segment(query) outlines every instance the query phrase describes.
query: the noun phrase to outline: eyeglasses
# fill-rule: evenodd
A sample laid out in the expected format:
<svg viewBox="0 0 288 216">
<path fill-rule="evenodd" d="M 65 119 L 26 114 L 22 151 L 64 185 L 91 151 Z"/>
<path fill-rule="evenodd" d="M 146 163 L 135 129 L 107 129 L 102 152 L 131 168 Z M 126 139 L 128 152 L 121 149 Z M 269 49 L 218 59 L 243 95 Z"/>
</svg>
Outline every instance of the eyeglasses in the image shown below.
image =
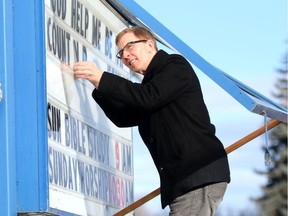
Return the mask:
<svg viewBox="0 0 288 216">
<path fill-rule="evenodd" d="M 138 40 L 136 41 L 132 41 L 127 43 L 123 48 L 124 49 L 122 49 L 117 53 L 116 57 L 120 59 L 124 58 L 123 57 L 124 50 L 126 52 L 127 52 L 131 50 L 134 44 L 142 42 L 146 42 L 148 40 Z"/>
</svg>

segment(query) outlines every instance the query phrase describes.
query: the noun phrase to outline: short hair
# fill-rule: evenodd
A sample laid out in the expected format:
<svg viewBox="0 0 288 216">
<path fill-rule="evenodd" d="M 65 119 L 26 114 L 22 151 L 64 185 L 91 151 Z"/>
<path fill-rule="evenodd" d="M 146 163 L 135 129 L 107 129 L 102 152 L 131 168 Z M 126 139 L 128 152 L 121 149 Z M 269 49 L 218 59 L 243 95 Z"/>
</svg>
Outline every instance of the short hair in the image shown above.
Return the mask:
<svg viewBox="0 0 288 216">
<path fill-rule="evenodd" d="M 116 45 L 117 45 L 121 37 L 125 34 L 131 32 L 137 37 L 140 39 L 152 40 L 154 43 L 155 49 L 158 50 L 156 42 L 156 39 L 154 35 L 146 28 L 138 26 L 132 26 L 134 27 L 130 27 L 123 30 L 116 36 L 115 41 Z"/>
</svg>

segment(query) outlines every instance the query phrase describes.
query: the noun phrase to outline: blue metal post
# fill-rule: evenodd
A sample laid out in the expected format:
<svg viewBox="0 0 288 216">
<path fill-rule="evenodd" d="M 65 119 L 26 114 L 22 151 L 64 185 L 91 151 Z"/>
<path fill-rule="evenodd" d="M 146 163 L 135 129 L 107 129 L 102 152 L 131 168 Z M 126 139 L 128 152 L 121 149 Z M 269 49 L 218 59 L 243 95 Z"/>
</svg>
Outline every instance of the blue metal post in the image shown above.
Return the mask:
<svg viewBox="0 0 288 216">
<path fill-rule="evenodd" d="M 17 206 L 19 212 L 33 212 L 46 211 L 48 208 L 48 184 L 47 151 L 48 147 L 47 142 L 47 122 L 46 111 L 47 107 L 46 84 L 45 48 L 44 1 L 24 0 L 14 0 L 13 10 L 14 18 L 14 25 L 13 29 L 14 41 L 14 68 L 15 90 L 15 126 L 17 175 Z"/>
<path fill-rule="evenodd" d="M 44 1 L 24 0 L 7 0 L 1 1 L 0 16 L 0 82 L 3 93 L 3 97 L 0 103 L 0 168 L 1 172 L 0 185 L 0 191 L 1 215 L 16 215 L 20 212 L 36 212 L 47 211 L 48 207 L 48 192 L 47 143 L 47 129 L 46 110 L 47 106 L 46 85 L 45 45 L 44 16 Z"/>
</svg>

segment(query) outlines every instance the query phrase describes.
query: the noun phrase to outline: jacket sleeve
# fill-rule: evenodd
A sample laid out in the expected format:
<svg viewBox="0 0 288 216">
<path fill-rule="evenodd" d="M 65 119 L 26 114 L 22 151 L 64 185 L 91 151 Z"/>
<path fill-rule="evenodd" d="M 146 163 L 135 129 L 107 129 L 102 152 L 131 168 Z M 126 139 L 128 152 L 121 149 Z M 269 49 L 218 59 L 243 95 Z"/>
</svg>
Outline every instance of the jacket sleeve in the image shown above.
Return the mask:
<svg viewBox="0 0 288 216">
<path fill-rule="evenodd" d="M 118 100 L 113 99 L 109 99 L 100 95 L 97 90 L 98 89 L 94 89 L 93 93 L 92 91 L 92 96 L 93 98 L 98 104 L 104 112 L 106 115 L 116 126 L 121 127 L 130 127 L 138 125 L 139 113 L 139 112 L 131 107 L 126 105 L 120 101 Z"/>
<path fill-rule="evenodd" d="M 186 91 L 198 91 L 200 87 L 192 83 L 198 83 L 198 81 L 195 82 L 196 76 L 190 64 L 185 60 L 177 56 L 173 56 L 160 67 L 158 66 L 157 70 L 153 71 L 151 78 L 141 84 L 132 82 L 121 77 L 105 72 L 103 74 L 98 89 L 99 93 L 106 97 L 117 99 L 138 109 L 148 111 L 158 109 L 176 99 Z"/>
</svg>

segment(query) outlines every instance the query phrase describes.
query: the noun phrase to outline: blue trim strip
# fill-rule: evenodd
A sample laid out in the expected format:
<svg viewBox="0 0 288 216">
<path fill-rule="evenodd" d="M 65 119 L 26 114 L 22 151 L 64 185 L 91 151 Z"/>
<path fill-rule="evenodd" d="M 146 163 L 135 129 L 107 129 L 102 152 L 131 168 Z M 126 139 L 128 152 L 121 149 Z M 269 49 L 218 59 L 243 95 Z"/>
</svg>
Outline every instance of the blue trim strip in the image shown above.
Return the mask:
<svg viewBox="0 0 288 216">
<path fill-rule="evenodd" d="M 0 103 L 0 168 L 1 173 L 0 184 L 0 196 L 1 210 L 0 208 L 1 215 L 16 215 L 16 170 L 15 135 L 15 109 L 14 92 L 13 55 L 13 36 L 12 32 L 13 26 L 13 12 L 12 10 L 13 0 L 6 0 L 1 2 L 0 13 L 0 27 L 1 25 L 0 34 L 0 82 L 3 93 L 3 97 Z"/>
<path fill-rule="evenodd" d="M 35 27 L 37 31 L 36 36 L 36 68 L 37 80 L 36 80 L 37 101 L 38 118 L 37 124 L 39 133 L 38 134 L 38 143 L 41 143 L 38 150 L 38 162 L 40 166 L 39 171 L 39 183 L 40 189 L 39 206 L 39 210 L 47 210 L 49 206 L 49 186 L 48 157 L 48 145 L 47 122 L 47 99 L 46 76 L 46 60 L 45 37 L 45 1 L 34 1 L 35 5 L 35 11 L 34 9 L 35 17 Z"/>
</svg>

